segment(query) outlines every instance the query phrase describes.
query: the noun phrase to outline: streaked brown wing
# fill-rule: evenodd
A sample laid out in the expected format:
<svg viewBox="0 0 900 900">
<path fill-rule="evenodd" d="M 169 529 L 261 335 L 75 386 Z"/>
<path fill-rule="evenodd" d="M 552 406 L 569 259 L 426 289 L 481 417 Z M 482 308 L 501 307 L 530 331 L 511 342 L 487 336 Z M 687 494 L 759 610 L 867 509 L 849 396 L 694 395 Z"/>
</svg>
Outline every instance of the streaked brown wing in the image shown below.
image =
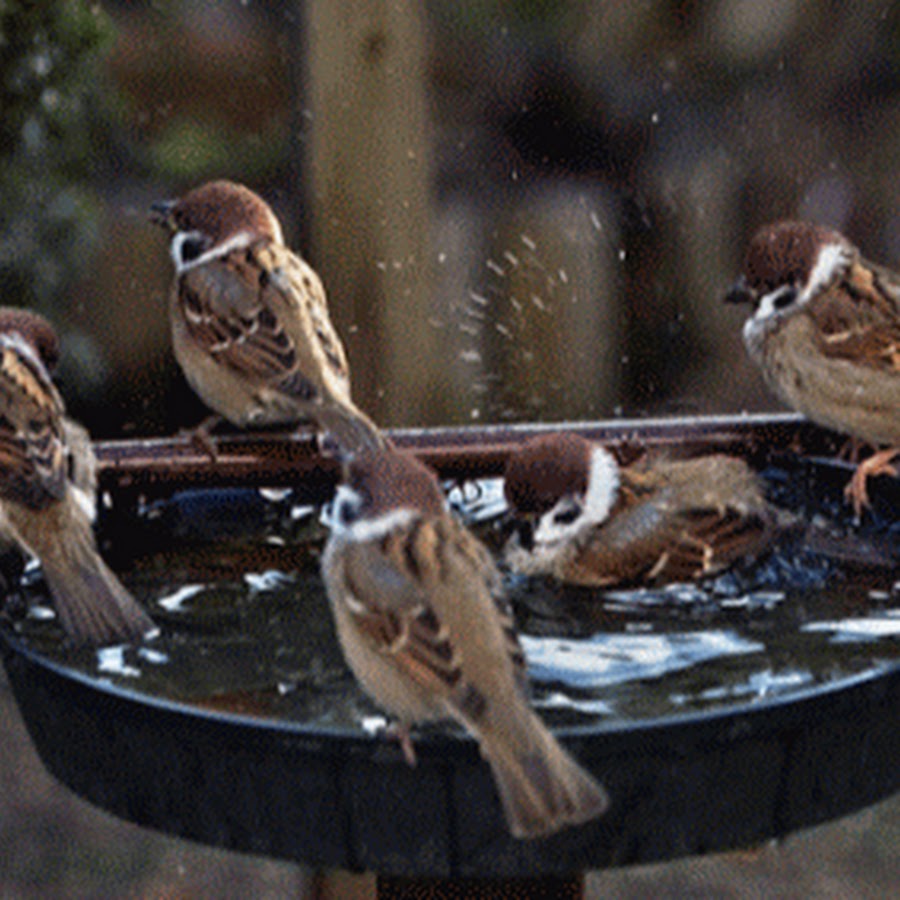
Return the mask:
<svg viewBox="0 0 900 900">
<path fill-rule="evenodd" d="M 429 601 L 429 592 L 438 573 L 434 571 L 428 549 L 436 537 L 433 523 L 419 519 L 408 528 L 398 529 L 380 541 L 350 544 L 345 548 L 344 576 L 353 601 L 347 604 L 358 629 L 379 651 L 391 657 L 396 665 L 427 690 L 449 694 L 462 678 L 461 666 L 447 632 Z"/>
<path fill-rule="evenodd" d="M 730 507 L 718 508 L 703 506 L 685 509 L 676 514 L 666 508 L 669 498 L 665 491 L 652 498 L 646 496 L 639 484 L 637 494 L 628 489 L 636 486 L 635 474 L 628 472 L 629 483 L 624 484 L 622 504 L 609 521 L 589 535 L 573 565 L 584 569 L 584 573 L 601 573 L 600 584 L 689 581 L 699 578 L 759 548 L 768 527 L 763 517 L 755 513 L 743 513 Z"/>
<path fill-rule="evenodd" d="M 295 348 L 275 314 L 262 303 L 266 272 L 252 264 L 249 249 L 235 252 L 222 259 L 189 270 L 181 276 L 179 284 L 179 301 L 190 333 L 196 343 L 219 362 L 247 376 L 268 379 L 282 378 L 296 363 Z"/>
<path fill-rule="evenodd" d="M 328 318 L 327 304 L 321 284 L 314 272 L 286 249 L 272 246 L 263 242 L 187 271 L 180 279 L 179 300 L 192 337 L 217 361 L 245 376 L 270 382 L 272 387 L 310 400 L 318 396 L 322 370 L 328 366 L 332 375 L 344 383 L 348 378 L 348 367 L 343 348 Z M 307 335 L 318 334 L 317 342 L 308 341 Z"/>
<path fill-rule="evenodd" d="M 672 573 L 672 580 L 680 580 L 682 576 L 675 577 L 674 573 L 681 571 L 693 572 L 686 577 L 696 578 L 727 565 L 745 555 L 751 554 L 759 550 L 770 530 L 770 526 L 763 516 L 753 513 L 744 513 L 729 507 L 719 509 L 690 509 L 680 516 L 682 530 L 675 543 L 679 549 L 672 557 L 667 573 Z"/>
<path fill-rule="evenodd" d="M 62 497 L 66 490 L 67 455 L 63 433 L 63 405 L 60 397 L 40 362 L 5 335 L 0 337 L 0 492 L 6 498 L 35 509 L 44 508 Z"/>
<path fill-rule="evenodd" d="M 527 662 L 518 636 L 518 632 L 511 603 L 503 587 L 502 578 L 487 548 L 454 519 L 447 519 L 442 523 L 447 534 L 448 540 L 452 540 L 460 551 L 460 556 L 479 576 L 491 597 L 496 615 L 504 637 L 505 649 L 512 662 L 515 675 L 521 689 L 525 690 L 527 683 Z"/>
<path fill-rule="evenodd" d="M 887 270 L 865 262 L 855 261 L 850 267 L 843 279 L 819 297 L 808 310 L 819 331 L 821 351 L 828 357 L 848 360 L 880 370 L 900 374 L 900 286 L 895 275 Z"/>
<path fill-rule="evenodd" d="M 285 248 L 270 245 L 260 250 L 259 263 L 272 272 L 271 288 L 288 302 L 297 306 L 301 319 L 308 321 L 317 339 L 313 346 L 316 355 L 322 353 L 322 359 L 336 378 L 349 380 L 349 367 L 344 347 L 331 322 L 326 293 L 321 280 L 315 272 L 304 260 Z"/>
<path fill-rule="evenodd" d="M 573 562 L 570 577 L 600 586 L 624 583 L 644 583 L 658 581 L 692 580 L 704 571 L 711 551 L 705 542 L 695 537 L 674 517 L 650 501 L 619 508 L 610 520 L 587 533 L 586 538 Z"/>
</svg>

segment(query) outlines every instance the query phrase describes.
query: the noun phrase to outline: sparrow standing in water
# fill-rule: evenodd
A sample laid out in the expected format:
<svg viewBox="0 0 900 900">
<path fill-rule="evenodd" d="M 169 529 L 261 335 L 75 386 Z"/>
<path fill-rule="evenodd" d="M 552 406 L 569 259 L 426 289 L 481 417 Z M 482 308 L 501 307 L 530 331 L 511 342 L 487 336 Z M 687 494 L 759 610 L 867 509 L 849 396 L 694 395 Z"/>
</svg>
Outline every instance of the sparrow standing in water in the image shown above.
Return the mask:
<svg viewBox="0 0 900 900">
<path fill-rule="evenodd" d="M 599 816 L 609 806 L 606 791 L 563 750 L 527 703 L 524 657 L 494 563 L 486 549 L 448 513 L 436 476 L 409 454 L 387 449 L 354 457 L 335 500 L 332 530 L 322 560 L 322 570 L 345 658 L 364 690 L 399 722 L 408 762 L 415 759 L 406 729 L 414 723 L 450 717 L 463 725 L 478 741 L 482 754 L 490 764 L 511 833 L 518 838 L 536 838 Z"/>
<path fill-rule="evenodd" d="M 683 461 L 659 460 L 622 469 L 606 449 L 572 433 L 552 433 L 528 440 L 509 455 L 503 487 L 517 526 L 503 553 L 511 569 L 525 575 L 549 575 L 566 584 L 596 587 L 689 581 L 719 572 L 738 559 L 761 551 L 771 539 L 773 518 L 755 474 L 743 460 L 723 455 L 711 455 Z"/>
<path fill-rule="evenodd" d="M 98 645 L 136 640 L 156 629 L 153 622 L 98 555 L 91 527 L 94 516 L 95 461 L 88 437 L 84 429 L 65 418 L 63 402 L 49 376 L 59 356 L 58 338 L 46 319 L 20 309 L 0 308 L 0 509 L 15 539 L 40 560 L 63 628 L 73 643 Z"/>
<path fill-rule="evenodd" d="M 336 441 L 342 452 L 383 445 L 385 439 L 373 422 L 351 400 L 349 367 L 343 346 L 331 323 L 324 288 L 317 274 L 303 259 L 285 246 L 281 226 L 268 204 L 248 188 L 230 181 L 214 181 L 196 188 L 179 199 L 153 205 L 153 220 L 170 230 L 175 279 L 169 301 L 174 353 L 191 387 L 217 415 L 242 428 L 270 425 L 293 425 L 311 419 Z M 197 435 L 210 447 L 207 423 Z"/>
<path fill-rule="evenodd" d="M 727 301 L 751 303 L 753 310 L 743 329 L 744 340 L 751 357 L 758 364 L 768 385 L 782 401 L 820 425 L 842 432 L 880 449 L 858 467 L 846 490 L 858 517 L 868 501 L 866 479 L 875 474 L 898 474 L 891 461 L 900 451 L 900 275 L 862 259 L 856 247 L 836 231 L 810 223 L 785 221 L 763 227 L 750 242 L 741 277 L 728 294 Z"/>
</svg>

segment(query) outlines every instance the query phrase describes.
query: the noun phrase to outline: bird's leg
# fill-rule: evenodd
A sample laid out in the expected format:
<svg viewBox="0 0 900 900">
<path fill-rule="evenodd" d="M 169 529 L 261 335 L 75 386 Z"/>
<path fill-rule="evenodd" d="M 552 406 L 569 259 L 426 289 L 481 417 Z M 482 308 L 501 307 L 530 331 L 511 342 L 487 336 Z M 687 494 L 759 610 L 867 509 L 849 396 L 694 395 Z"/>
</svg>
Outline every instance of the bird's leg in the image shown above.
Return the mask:
<svg viewBox="0 0 900 900">
<path fill-rule="evenodd" d="M 408 725 L 397 722 L 393 722 L 385 726 L 384 733 L 387 738 L 398 742 L 400 746 L 405 761 L 409 766 L 414 767 L 417 763 L 417 759 L 414 746 L 411 738 Z"/>
<path fill-rule="evenodd" d="M 858 465 L 850 481 L 845 489 L 845 496 L 852 505 L 857 519 L 861 517 L 862 510 L 870 504 L 866 483 L 869 477 L 886 474 L 894 476 L 898 476 L 898 469 L 890 463 L 900 452 L 900 448 L 890 448 L 875 453 Z"/>
<path fill-rule="evenodd" d="M 864 445 L 860 439 L 854 436 L 850 436 L 843 444 L 839 450 L 836 457 L 839 460 L 845 460 L 855 465 L 858 464 L 860 453 Z"/>
<path fill-rule="evenodd" d="M 211 463 L 217 463 L 218 455 L 216 446 L 210 432 L 222 421 L 223 417 L 217 414 L 212 414 L 201 421 L 198 425 L 191 429 L 181 429 L 178 434 L 189 441 L 197 451 L 207 455 Z"/>
</svg>

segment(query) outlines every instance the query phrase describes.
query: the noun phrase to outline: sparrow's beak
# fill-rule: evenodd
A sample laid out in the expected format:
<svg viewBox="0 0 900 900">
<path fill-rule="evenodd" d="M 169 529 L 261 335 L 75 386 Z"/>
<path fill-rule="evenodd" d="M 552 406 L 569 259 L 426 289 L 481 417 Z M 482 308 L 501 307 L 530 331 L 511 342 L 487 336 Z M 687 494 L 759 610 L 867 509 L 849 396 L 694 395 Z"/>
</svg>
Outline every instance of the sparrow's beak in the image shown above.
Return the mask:
<svg viewBox="0 0 900 900">
<path fill-rule="evenodd" d="M 741 275 L 728 291 L 723 298 L 724 302 L 733 304 L 742 303 L 754 303 L 756 298 L 754 293 L 747 284 L 745 278 Z"/>
<path fill-rule="evenodd" d="M 493 525 L 494 532 L 501 543 L 505 543 L 512 535 L 516 529 L 516 518 L 511 509 L 507 508 L 498 516 Z"/>
<path fill-rule="evenodd" d="M 534 524 L 530 517 L 524 517 L 514 514 L 512 510 L 507 510 L 499 519 L 495 526 L 500 542 L 506 544 L 513 536 L 517 536 L 520 546 L 529 553 L 534 547 Z"/>
<path fill-rule="evenodd" d="M 172 200 L 154 202 L 150 208 L 149 218 L 151 222 L 172 231 L 176 230 L 176 226 L 172 214 L 177 201 Z"/>
<path fill-rule="evenodd" d="M 521 546 L 530 553 L 534 548 L 535 543 L 534 539 L 535 523 L 530 519 L 520 521 L 517 525 L 516 530 Z"/>
</svg>

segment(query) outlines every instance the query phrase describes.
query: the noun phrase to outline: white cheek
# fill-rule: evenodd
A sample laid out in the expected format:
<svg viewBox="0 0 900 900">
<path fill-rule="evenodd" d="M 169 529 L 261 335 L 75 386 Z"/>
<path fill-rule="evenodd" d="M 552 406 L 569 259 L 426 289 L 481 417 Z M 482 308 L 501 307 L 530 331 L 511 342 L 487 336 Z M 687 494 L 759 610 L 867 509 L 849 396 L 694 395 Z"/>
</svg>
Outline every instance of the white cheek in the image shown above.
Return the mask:
<svg viewBox="0 0 900 900">
<path fill-rule="evenodd" d="M 253 235 L 248 232 L 240 232 L 232 237 L 200 255 L 188 261 L 182 260 L 184 244 L 187 240 L 198 237 L 198 232 L 179 232 L 172 239 L 170 251 L 178 275 L 191 269 L 227 255 L 233 251 L 245 248 L 254 240 Z"/>
<path fill-rule="evenodd" d="M 322 521 L 332 532 L 332 534 L 350 541 L 362 543 L 381 539 L 395 530 L 406 526 L 416 518 L 418 514 L 415 510 L 407 508 L 394 508 L 375 518 L 361 519 L 356 517 L 362 501 L 359 494 L 346 485 L 340 485 L 337 490 L 333 502 L 323 510 Z"/>
<path fill-rule="evenodd" d="M 535 554 L 554 555 L 573 540 L 584 529 L 598 526 L 607 520 L 617 498 L 620 481 L 618 465 L 614 457 L 602 447 L 598 446 L 592 451 L 587 493 L 577 499 L 570 496 L 560 499 L 554 507 L 540 518 L 535 528 L 533 537 Z M 581 506 L 577 517 L 569 518 L 566 514 L 572 512 L 576 503 Z"/>
<path fill-rule="evenodd" d="M 745 345 L 752 358 L 757 359 L 760 357 L 762 346 L 762 340 L 769 329 L 766 320 L 761 319 L 756 315 L 752 315 L 745 323 L 743 329 L 743 337 Z"/>
<path fill-rule="evenodd" d="M 184 246 L 189 240 L 196 239 L 199 235 L 195 232 L 178 232 L 173 236 L 170 246 L 170 254 L 177 273 L 180 273 L 191 267 L 193 261 L 185 263 L 183 260 L 183 254 Z"/>
<path fill-rule="evenodd" d="M 852 250 L 844 244 L 834 243 L 822 246 L 805 287 L 796 297 L 793 302 L 781 307 L 776 305 L 779 299 L 790 286 L 784 285 L 762 296 L 753 315 L 745 323 L 743 333 L 745 343 L 752 355 L 758 357 L 762 351 L 762 343 L 767 334 L 776 328 L 782 320 L 798 312 L 814 297 L 827 288 L 845 271 L 852 261 Z"/>
<path fill-rule="evenodd" d="M 348 533 L 350 527 L 347 523 L 346 516 L 341 512 L 346 508 L 352 510 L 357 507 L 360 501 L 358 494 L 344 484 L 338 486 L 333 500 L 322 508 L 320 516 L 321 523 L 336 535 L 344 535 Z"/>
<path fill-rule="evenodd" d="M 570 542 L 587 523 L 587 518 L 583 511 L 575 518 L 570 521 L 560 522 L 555 519 L 559 512 L 567 508 L 566 501 L 561 501 L 553 509 L 543 515 L 539 520 L 533 535 L 535 553 L 547 553 L 551 554 L 558 552 L 559 548 Z"/>
<path fill-rule="evenodd" d="M 761 299 L 755 312 L 753 318 L 759 321 L 764 321 L 775 318 L 785 314 L 790 309 L 799 304 L 797 300 L 789 306 L 779 308 L 776 304 L 777 299 L 781 296 L 783 289 L 779 289 L 763 296 Z"/>
<path fill-rule="evenodd" d="M 347 530 L 347 535 L 351 540 L 361 543 L 380 540 L 396 530 L 404 528 L 414 521 L 420 514 L 414 510 L 407 508 L 397 508 L 387 512 L 376 518 L 354 522 Z"/>
<path fill-rule="evenodd" d="M 782 287 L 765 295 L 761 298 L 753 315 L 748 318 L 744 325 L 743 336 L 746 347 L 753 358 L 757 359 L 761 356 L 763 342 L 767 335 L 777 327 L 782 320 L 794 314 L 801 309 L 801 302 L 799 297 L 792 303 L 783 307 L 777 307 L 776 302 L 787 287 Z"/>
</svg>

